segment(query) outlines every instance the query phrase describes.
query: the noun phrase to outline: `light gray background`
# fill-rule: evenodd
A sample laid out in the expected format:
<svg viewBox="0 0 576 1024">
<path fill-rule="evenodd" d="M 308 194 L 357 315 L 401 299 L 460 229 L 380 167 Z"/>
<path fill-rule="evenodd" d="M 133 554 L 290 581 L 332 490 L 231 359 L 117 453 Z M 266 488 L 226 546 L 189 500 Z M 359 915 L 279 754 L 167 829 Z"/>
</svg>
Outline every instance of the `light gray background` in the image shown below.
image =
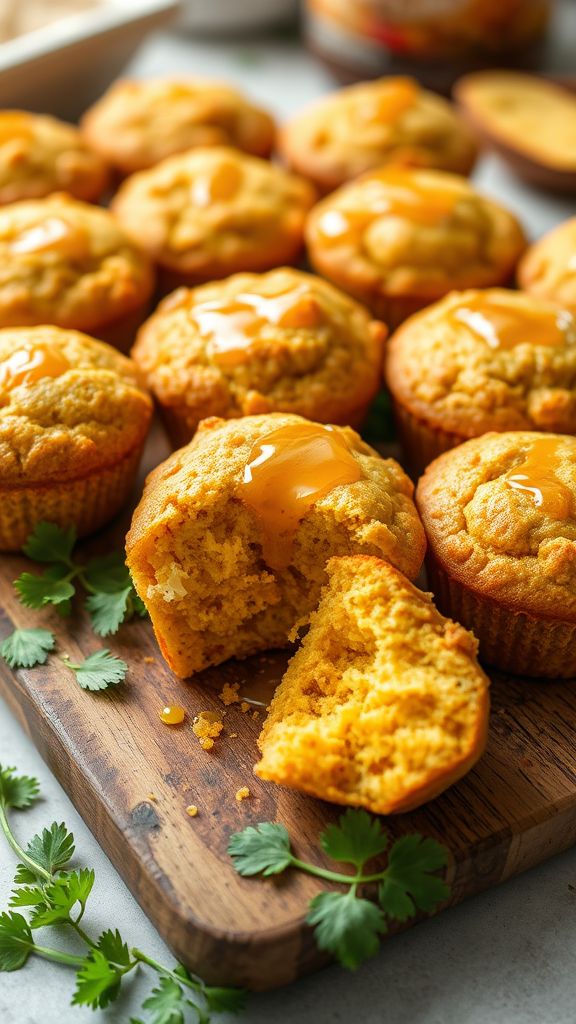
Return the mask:
<svg viewBox="0 0 576 1024">
<path fill-rule="evenodd" d="M 574 849 L 525 875 L 422 924 L 387 943 L 378 956 L 353 975 L 333 967 L 281 991 L 252 997 L 239 1024 L 337 1024 L 574 1024 L 576 1017 L 576 896 L 569 887 L 576 884 L 576 853 Z M 158 35 L 140 52 L 130 71 L 143 76 L 182 72 L 222 77 L 238 83 L 282 118 L 331 86 L 329 76 L 297 47 L 287 42 L 193 42 L 182 35 Z M 96 868 L 97 879 L 88 920 L 91 931 L 119 925 L 126 939 L 164 962 L 171 963 L 171 955 L 6 707 L 0 703 L 0 760 L 41 778 L 44 801 L 18 818 L 17 826 L 24 838 L 52 820 L 65 820 L 75 833 L 79 860 Z M 73 1024 L 123 1022 L 136 1013 L 151 984 L 142 974 L 128 983 L 124 997 L 109 1010 L 98 1013 L 68 1006 L 74 985 L 71 970 L 32 959 L 24 971 L 0 975 L 0 1024 Z M 475 180 L 488 193 L 504 202 L 519 215 L 533 238 L 574 212 L 574 203 L 538 194 L 519 184 L 495 158 L 484 159 Z M 6 905 L 15 862 L 10 852 L 0 844 L 0 909 Z M 576 5 L 566 5 L 565 43 L 576 48 Z"/>
</svg>

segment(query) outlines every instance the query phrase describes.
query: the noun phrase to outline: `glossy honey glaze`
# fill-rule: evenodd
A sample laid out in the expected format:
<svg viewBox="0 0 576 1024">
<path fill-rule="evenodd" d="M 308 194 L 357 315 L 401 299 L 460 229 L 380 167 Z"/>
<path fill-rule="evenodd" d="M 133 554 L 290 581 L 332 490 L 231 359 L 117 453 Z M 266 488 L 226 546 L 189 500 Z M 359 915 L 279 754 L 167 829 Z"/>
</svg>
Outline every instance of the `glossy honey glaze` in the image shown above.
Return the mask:
<svg viewBox="0 0 576 1024">
<path fill-rule="evenodd" d="M 231 160 L 221 162 L 203 173 L 194 176 L 191 186 L 191 193 L 193 205 L 202 208 L 209 207 L 212 203 L 230 200 L 237 194 L 243 179 L 243 173 L 241 168 Z"/>
<path fill-rule="evenodd" d="M 67 220 L 58 216 L 51 216 L 36 224 L 24 229 L 9 241 L 10 252 L 20 255 L 27 255 L 53 253 L 60 257 L 77 258 L 83 258 L 89 253 L 89 238 L 87 230 L 81 225 L 71 223 Z"/>
<path fill-rule="evenodd" d="M 419 93 L 418 85 L 414 80 L 409 78 L 398 77 L 388 79 L 379 84 L 369 96 L 364 97 L 357 112 L 364 121 L 392 122 L 414 105 Z"/>
<path fill-rule="evenodd" d="M 459 325 L 464 324 L 475 335 L 494 349 L 511 349 L 520 344 L 527 344 L 535 346 L 560 347 L 576 343 L 576 327 L 573 316 L 567 311 L 550 308 L 536 308 L 524 311 L 500 298 L 481 293 L 466 301 L 466 305 L 452 311 L 451 319 Z"/>
<path fill-rule="evenodd" d="M 386 216 L 400 217 L 424 226 L 436 226 L 450 216 L 462 195 L 460 191 L 417 176 L 411 171 L 392 167 L 388 167 L 365 176 L 362 182 L 364 192 L 365 205 L 362 209 L 343 206 L 325 209 L 316 223 L 316 230 L 327 244 L 355 243 L 369 224 L 378 218 Z"/>
<path fill-rule="evenodd" d="M 508 486 L 517 491 L 523 492 L 546 517 L 560 521 L 568 519 L 572 513 L 572 492 L 558 476 L 560 444 L 556 438 L 543 436 L 534 440 L 526 453 L 522 463 L 506 476 L 505 481 Z"/>
<path fill-rule="evenodd" d="M 216 300 L 199 305 L 192 310 L 192 319 L 202 336 L 208 343 L 210 357 L 221 366 L 232 367 L 244 364 L 249 357 L 255 341 L 267 323 L 288 329 L 311 328 L 319 325 L 322 320 L 322 311 L 309 286 L 305 284 L 287 289 L 272 295 L 264 295 L 246 292 L 229 299 Z"/>
<path fill-rule="evenodd" d="M 238 489 L 238 496 L 254 511 L 260 522 L 262 531 L 262 549 L 265 562 L 273 569 L 282 570 L 290 563 L 294 537 L 298 525 L 312 506 L 336 487 L 357 482 L 363 475 L 360 465 L 341 432 L 330 427 L 312 423 L 295 423 L 282 426 L 265 435 L 254 445 L 245 468 L 244 478 Z"/>
<path fill-rule="evenodd" d="M 14 351 L 4 359 L 0 360 L 0 388 L 9 389 L 26 384 L 30 384 L 47 377 L 57 378 L 70 369 L 70 364 L 61 353 L 54 349 L 46 346 L 26 345 Z"/>
</svg>

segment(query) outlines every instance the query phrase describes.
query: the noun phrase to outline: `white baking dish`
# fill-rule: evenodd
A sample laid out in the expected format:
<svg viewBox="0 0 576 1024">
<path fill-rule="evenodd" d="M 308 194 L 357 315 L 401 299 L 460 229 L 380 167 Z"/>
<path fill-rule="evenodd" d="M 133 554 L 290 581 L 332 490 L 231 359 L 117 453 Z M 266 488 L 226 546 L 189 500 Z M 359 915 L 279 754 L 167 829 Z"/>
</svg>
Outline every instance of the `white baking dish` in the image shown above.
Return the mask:
<svg viewBox="0 0 576 1024">
<path fill-rule="evenodd" d="M 178 0 L 124 0 L 124 2 L 105 3 L 81 13 L 70 16 L 0 45 L 0 107 L 14 107 L 56 114 L 73 120 L 103 92 L 122 69 L 150 29 L 171 17 L 178 9 Z"/>
</svg>

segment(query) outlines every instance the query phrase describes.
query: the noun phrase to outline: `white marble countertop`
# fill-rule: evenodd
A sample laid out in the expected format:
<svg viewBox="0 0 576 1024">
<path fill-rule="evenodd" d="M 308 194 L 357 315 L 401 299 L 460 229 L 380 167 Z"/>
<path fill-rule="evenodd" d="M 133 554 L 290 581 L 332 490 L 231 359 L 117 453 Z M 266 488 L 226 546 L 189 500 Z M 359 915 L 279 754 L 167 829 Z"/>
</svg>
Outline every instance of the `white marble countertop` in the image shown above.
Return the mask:
<svg viewBox="0 0 576 1024">
<path fill-rule="evenodd" d="M 241 1018 L 219 1018 L 256 1024 L 437 1024 L 574 1024 L 576 1000 L 576 898 L 569 886 L 576 883 L 576 849 L 386 942 L 379 955 L 353 975 L 333 967 L 292 985 L 289 989 L 251 997 Z M 193 42 L 182 35 L 160 35 L 149 41 L 129 71 L 141 75 L 186 72 L 234 80 L 283 117 L 332 85 L 327 74 L 290 42 Z M 40 777 L 44 800 L 16 820 L 16 828 L 24 837 L 53 820 L 64 820 L 75 833 L 79 860 L 96 868 L 97 881 L 88 920 L 95 930 L 118 926 L 128 941 L 168 964 L 171 955 L 66 797 L 5 706 L 0 701 L 0 761 Z M 0 975 L 0 1021 L 4 1024 L 122 1024 L 138 1013 L 151 984 L 142 974 L 129 982 L 121 1000 L 106 1011 L 72 1008 L 73 975 L 68 969 L 32 959 L 23 971 Z M 484 159 L 475 178 L 482 189 L 504 202 L 520 216 L 533 237 L 575 212 L 573 202 L 539 194 L 518 183 L 495 158 Z M 5 908 L 15 863 L 12 853 L 0 843 L 0 909 Z"/>
</svg>

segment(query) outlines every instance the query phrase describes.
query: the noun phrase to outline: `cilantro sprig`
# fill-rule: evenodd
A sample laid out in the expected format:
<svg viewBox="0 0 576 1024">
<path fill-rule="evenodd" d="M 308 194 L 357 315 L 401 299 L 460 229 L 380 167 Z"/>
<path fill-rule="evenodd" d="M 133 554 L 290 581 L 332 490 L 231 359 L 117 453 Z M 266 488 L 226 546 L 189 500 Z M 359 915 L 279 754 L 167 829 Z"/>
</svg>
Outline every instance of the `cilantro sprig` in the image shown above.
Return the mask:
<svg viewBox="0 0 576 1024">
<path fill-rule="evenodd" d="M 79 663 L 73 663 L 66 654 L 59 659 L 65 667 L 74 673 L 77 682 L 82 689 L 93 691 L 100 691 L 119 684 L 123 681 L 128 670 L 126 662 L 114 655 L 108 649 L 104 648 L 94 652 Z M 56 644 L 56 637 L 51 631 L 43 629 L 17 629 L 0 644 L 0 654 L 12 668 L 27 668 L 46 663 L 49 653 L 53 652 Z"/>
<path fill-rule="evenodd" d="M 143 964 L 155 973 L 158 981 L 141 1007 L 147 1013 L 146 1024 L 186 1024 L 187 1020 L 209 1024 L 213 1014 L 238 1011 L 244 1006 L 245 996 L 243 990 L 207 986 L 182 965 L 166 967 L 137 948 L 129 946 L 117 929 L 108 928 L 95 938 L 90 936 L 81 923 L 95 882 L 94 870 L 84 867 L 72 869 L 70 863 L 75 853 L 74 838 L 63 823 L 54 822 L 23 847 L 15 836 L 9 820 L 9 810 L 25 810 L 39 798 L 39 784 L 35 778 L 16 775 L 14 768 L 3 768 L 0 764 L 0 829 L 19 861 L 9 902 L 10 909 L 0 915 L 0 971 L 15 971 L 24 967 L 31 955 L 73 968 L 76 973 L 76 987 L 71 1000 L 72 1005 L 104 1008 L 118 998 L 125 978 Z M 52 946 L 41 945 L 35 938 L 40 929 L 56 926 L 70 928 L 86 946 L 85 955 L 74 955 Z M 145 1024 L 139 1019 L 133 1019 L 133 1024 Z"/>
<path fill-rule="evenodd" d="M 318 948 L 331 954 L 345 967 L 353 970 L 378 951 L 381 936 L 388 930 L 388 920 L 406 921 L 418 912 L 431 913 L 450 895 L 449 885 L 436 873 L 448 863 L 448 850 L 434 839 L 415 834 L 404 835 L 389 846 L 389 838 L 379 821 L 363 810 L 349 809 L 341 816 L 337 825 L 329 825 L 320 837 L 320 845 L 326 855 L 337 862 L 353 866 L 354 874 L 336 871 L 298 859 L 293 853 L 288 832 L 281 823 L 264 822 L 231 835 L 228 850 L 239 875 L 271 877 L 293 868 L 330 882 L 347 886 L 346 892 L 333 891 L 319 892 L 310 902 L 306 919 L 313 928 Z M 366 864 L 388 851 L 386 867 L 371 873 L 366 871 Z M 359 890 L 368 885 L 377 888 L 377 903 L 359 894 Z"/>
<path fill-rule="evenodd" d="M 53 523 L 39 522 L 22 549 L 28 557 L 47 566 L 42 573 L 23 572 L 14 583 L 21 602 L 28 608 L 39 609 L 52 604 L 62 616 L 69 616 L 78 583 L 87 594 L 85 606 L 89 614 L 94 632 L 103 637 L 114 634 L 122 623 L 135 616 L 145 617 L 145 606 L 135 591 L 122 552 L 115 552 L 83 562 L 77 561 L 72 554 L 77 539 L 74 527 L 63 528 Z"/>
</svg>

